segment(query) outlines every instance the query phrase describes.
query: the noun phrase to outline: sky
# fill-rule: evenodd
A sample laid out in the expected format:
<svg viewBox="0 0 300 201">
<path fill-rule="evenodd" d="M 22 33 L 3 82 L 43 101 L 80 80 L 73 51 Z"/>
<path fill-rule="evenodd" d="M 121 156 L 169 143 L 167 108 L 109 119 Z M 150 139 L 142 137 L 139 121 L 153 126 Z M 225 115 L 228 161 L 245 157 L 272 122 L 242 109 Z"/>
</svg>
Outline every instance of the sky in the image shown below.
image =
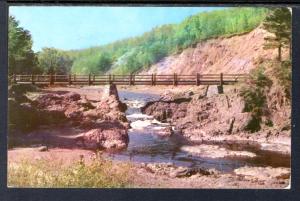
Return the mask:
<svg viewBox="0 0 300 201">
<path fill-rule="evenodd" d="M 214 10 L 223 8 L 209 7 L 82 7 L 28 6 L 13 6 L 9 8 L 9 14 L 14 16 L 19 21 L 20 26 L 30 31 L 33 41 L 33 51 L 39 51 L 44 47 L 53 47 L 64 50 L 81 49 L 110 43 L 122 39 L 140 35 L 159 25 L 179 23 L 187 17 L 194 14 L 201 12 Z"/>
</svg>

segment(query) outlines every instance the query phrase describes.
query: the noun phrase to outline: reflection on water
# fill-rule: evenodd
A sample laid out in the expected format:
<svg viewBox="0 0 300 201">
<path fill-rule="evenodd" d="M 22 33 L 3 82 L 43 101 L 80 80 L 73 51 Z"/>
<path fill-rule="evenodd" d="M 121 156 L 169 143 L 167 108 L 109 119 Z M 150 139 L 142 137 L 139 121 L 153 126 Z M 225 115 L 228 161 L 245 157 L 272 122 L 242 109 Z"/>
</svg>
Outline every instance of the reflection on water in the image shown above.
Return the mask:
<svg viewBox="0 0 300 201">
<path fill-rule="evenodd" d="M 247 151 L 255 153 L 257 156 L 252 158 L 246 157 L 207 158 L 196 156 L 192 156 L 188 153 L 181 150 L 182 145 L 199 145 L 199 143 L 189 143 L 176 133 L 170 137 L 162 137 L 157 134 L 158 128 L 162 128 L 166 126 L 166 124 L 161 124 L 149 116 L 141 114 L 140 109 L 146 102 L 158 99 L 158 95 L 127 92 L 120 92 L 119 95 L 122 101 L 127 103 L 128 109 L 126 113 L 128 118 L 132 122 L 132 126 L 135 123 L 139 125 L 129 130 L 129 144 L 126 150 L 118 153 L 112 153 L 108 154 L 114 159 L 119 160 L 128 160 L 136 162 L 167 162 L 182 166 L 195 167 L 214 168 L 221 171 L 228 172 L 236 168 L 247 165 L 250 166 L 261 166 L 284 167 L 290 167 L 290 157 L 279 153 L 269 151 L 261 150 L 258 145 L 242 144 L 231 142 L 222 143 L 202 142 L 202 144 L 216 144 L 229 150 L 240 151 Z"/>
</svg>

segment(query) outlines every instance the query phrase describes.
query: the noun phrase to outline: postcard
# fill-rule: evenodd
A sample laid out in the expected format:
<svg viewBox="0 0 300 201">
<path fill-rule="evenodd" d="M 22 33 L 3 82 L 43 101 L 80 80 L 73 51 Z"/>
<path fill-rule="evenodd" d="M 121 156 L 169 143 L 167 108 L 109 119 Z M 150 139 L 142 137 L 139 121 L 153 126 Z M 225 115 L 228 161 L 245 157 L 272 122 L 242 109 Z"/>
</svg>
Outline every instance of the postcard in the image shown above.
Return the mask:
<svg viewBox="0 0 300 201">
<path fill-rule="evenodd" d="M 291 165 L 291 71 L 292 9 L 288 7 L 257 7 L 152 6 L 33 6 L 11 5 L 9 9 L 8 52 L 8 145 L 7 186 L 15 188 L 176 188 L 211 189 L 290 189 Z"/>
</svg>

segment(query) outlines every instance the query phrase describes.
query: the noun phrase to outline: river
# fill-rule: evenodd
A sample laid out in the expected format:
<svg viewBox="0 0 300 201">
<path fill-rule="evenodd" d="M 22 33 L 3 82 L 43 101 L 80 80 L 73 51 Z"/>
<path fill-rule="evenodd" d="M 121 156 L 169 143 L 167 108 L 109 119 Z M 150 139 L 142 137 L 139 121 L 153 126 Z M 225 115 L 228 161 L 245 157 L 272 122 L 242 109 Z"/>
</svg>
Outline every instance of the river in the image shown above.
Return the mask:
<svg viewBox="0 0 300 201">
<path fill-rule="evenodd" d="M 212 168 L 224 172 L 231 172 L 235 169 L 244 166 L 257 166 L 264 167 L 268 166 L 275 167 L 290 167 L 290 158 L 283 154 L 271 151 L 262 150 L 258 144 L 250 144 L 231 142 L 215 143 L 217 142 L 207 142 L 195 143 L 186 141 L 180 134 L 175 132 L 174 134 L 168 137 L 162 137 L 159 133 L 163 131 L 165 128 L 170 126 L 169 124 L 160 122 L 154 119 L 153 117 L 142 114 L 140 109 L 146 102 L 156 100 L 160 97 L 154 94 L 138 93 L 124 91 L 120 91 L 119 94 L 121 101 L 126 103 L 128 107 L 126 115 L 131 124 L 132 129 L 129 129 L 129 143 L 127 149 L 116 153 L 109 153 L 110 158 L 116 160 L 136 162 L 155 163 L 163 162 L 167 163 L 171 163 L 178 166 Z M 182 150 L 182 146 L 196 146 L 201 144 L 216 145 L 227 150 L 240 151 L 247 151 L 255 154 L 255 157 L 241 157 L 235 156 L 219 158 L 212 158 L 208 157 L 194 156 Z"/>
</svg>

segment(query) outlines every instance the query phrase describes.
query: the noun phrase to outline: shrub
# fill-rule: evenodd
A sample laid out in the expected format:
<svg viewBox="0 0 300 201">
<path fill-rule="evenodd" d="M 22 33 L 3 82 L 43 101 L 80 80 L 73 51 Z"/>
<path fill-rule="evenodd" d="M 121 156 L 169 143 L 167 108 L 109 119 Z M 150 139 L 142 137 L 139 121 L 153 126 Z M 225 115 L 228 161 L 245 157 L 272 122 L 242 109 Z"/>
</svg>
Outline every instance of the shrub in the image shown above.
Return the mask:
<svg viewBox="0 0 300 201">
<path fill-rule="evenodd" d="M 264 74 L 265 70 L 263 67 L 259 67 L 251 72 L 249 80 L 246 86 L 243 87 L 240 94 L 243 98 L 245 102 L 244 110 L 242 111 L 246 112 L 250 112 L 252 117 L 245 129 L 254 132 L 258 131 L 261 127 L 260 124 L 262 120 L 262 116 L 266 113 L 266 100 L 267 100 L 266 96 L 267 90 L 271 87 L 272 83 L 272 81 Z"/>
<path fill-rule="evenodd" d="M 286 98 L 289 100 L 291 100 L 291 92 L 292 82 L 291 65 L 291 61 L 289 60 L 287 61 L 283 61 L 278 65 L 275 66 L 274 69 L 275 74 L 277 79 L 279 80 L 279 84 L 282 86 L 283 86 Z"/>
<path fill-rule="evenodd" d="M 19 95 L 23 95 L 27 93 L 28 92 L 35 92 L 39 90 L 35 85 L 29 84 L 13 84 L 8 87 L 8 93 L 10 97 L 13 96 Z"/>
<path fill-rule="evenodd" d="M 8 164 L 8 186 L 19 187 L 77 187 L 100 188 L 123 187 L 130 186 L 130 181 L 129 176 L 130 166 L 127 164 L 114 165 L 111 161 L 103 159 L 96 159 L 87 165 L 82 159 L 69 166 L 63 166 L 62 162 L 58 162 L 43 159 L 33 162 L 28 160 L 24 160 L 18 163 L 14 163 Z"/>
</svg>

